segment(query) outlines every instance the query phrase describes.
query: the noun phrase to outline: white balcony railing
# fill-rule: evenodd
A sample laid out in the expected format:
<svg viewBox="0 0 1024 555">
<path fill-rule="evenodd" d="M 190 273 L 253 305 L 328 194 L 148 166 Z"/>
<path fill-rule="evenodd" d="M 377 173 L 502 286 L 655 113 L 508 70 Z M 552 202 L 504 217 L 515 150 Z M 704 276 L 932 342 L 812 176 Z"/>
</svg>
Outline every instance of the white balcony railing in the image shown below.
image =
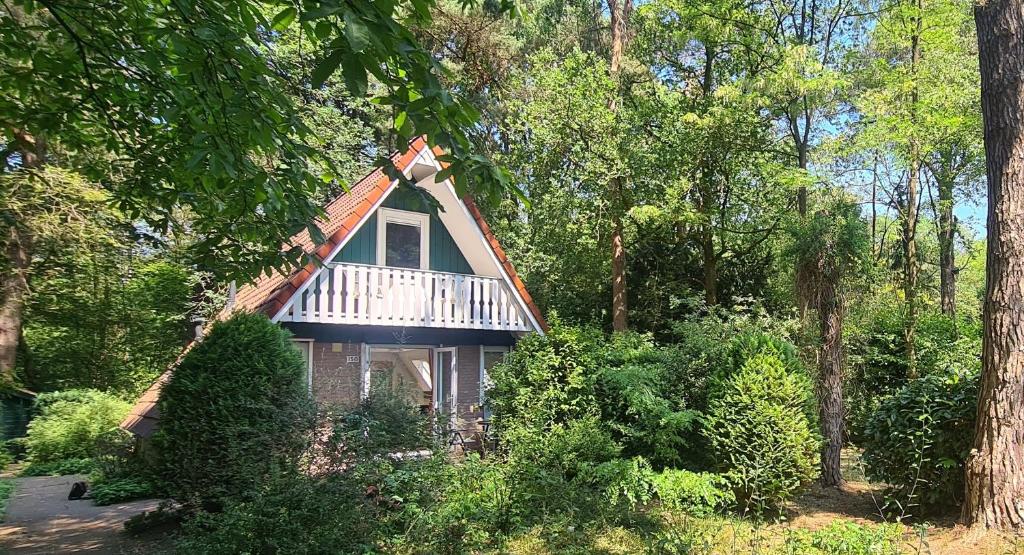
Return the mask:
<svg viewBox="0 0 1024 555">
<path fill-rule="evenodd" d="M 509 289 L 502 280 L 489 277 L 343 263 L 330 264 L 299 291 L 280 321 L 321 323 L 480 329 L 515 331 L 530 331 L 529 323 Z"/>
</svg>

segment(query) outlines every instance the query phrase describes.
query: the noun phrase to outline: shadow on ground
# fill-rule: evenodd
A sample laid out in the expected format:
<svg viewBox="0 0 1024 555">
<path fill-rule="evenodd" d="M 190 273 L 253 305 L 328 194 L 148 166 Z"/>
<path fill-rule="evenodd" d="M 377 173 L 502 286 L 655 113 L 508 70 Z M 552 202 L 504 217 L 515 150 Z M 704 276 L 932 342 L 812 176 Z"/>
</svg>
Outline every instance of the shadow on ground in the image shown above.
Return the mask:
<svg viewBox="0 0 1024 555">
<path fill-rule="evenodd" d="M 5 519 L 0 525 L 0 552 L 19 555 L 82 552 L 87 553 L 112 554 L 159 553 L 166 546 L 165 542 L 132 538 L 124 532 L 123 523 L 129 518 L 144 511 L 153 510 L 159 505 L 159 500 L 143 500 L 102 507 L 95 506 L 90 500 L 67 501 L 67 495 L 73 483 L 86 478 L 82 476 L 61 476 L 57 477 L 28 477 L 15 479 L 16 488 L 9 502 Z"/>
</svg>

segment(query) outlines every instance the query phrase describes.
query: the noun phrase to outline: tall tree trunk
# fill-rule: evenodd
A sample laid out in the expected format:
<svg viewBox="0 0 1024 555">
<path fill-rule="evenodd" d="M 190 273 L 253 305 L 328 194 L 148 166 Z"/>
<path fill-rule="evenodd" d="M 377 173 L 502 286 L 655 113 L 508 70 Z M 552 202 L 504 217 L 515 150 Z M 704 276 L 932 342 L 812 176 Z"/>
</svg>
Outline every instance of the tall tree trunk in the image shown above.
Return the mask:
<svg viewBox="0 0 1024 555">
<path fill-rule="evenodd" d="M 628 329 L 628 297 L 626 267 L 626 253 L 624 244 L 622 219 L 625 208 L 622 177 L 617 175 L 609 184 L 609 192 L 613 199 L 612 217 L 613 221 L 612 240 L 612 322 L 614 331 L 624 331 Z M 613 79 L 618 83 L 622 57 L 626 40 L 626 26 L 633 0 L 608 0 L 611 23 L 611 50 L 610 71 Z M 608 109 L 614 113 L 618 110 L 617 93 L 609 100 Z"/>
<path fill-rule="evenodd" d="M 3 299 L 0 305 L 0 384 L 12 384 L 16 381 L 14 375 L 17 359 L 17 353 L 21 332 L 24 302 L 28 291 L 27 274 L 30 260 L 26 243 L 27 239 L 15 224 L 8 227 L 5 252 L 8 267 L 2 278 L 2 288 Z"/>
<path fill-rule="evenodd" d="M 877 191 L 878 171 L 877 156 L 875 156 L 872 176 L 871 197 L 871 247 L 872 259 L 876 258 L 879 247 L 877 244 Z"/>
<path fill-rule="evenodd" d="M 918 268 L 916 239 L 919 184 L 921 164 L 921 148 L 916 134 L 917 116 L 917 105 L 919 98 L 916 76 L 921 57 L 921 42 L 923 7 L 922 0 L 916 0 L 915 28 L 911 37 L 911 96 L 911 135 L 909 139 L 909 153 L 910 163 L 902 221 L 902 240 L 904 260 L 904 289 L 906 308 L 906 315 L 904 337 L 908 366 L 908 377 L 917 377 L 916 345 Z"/>
<path fill-rule="evenodd" d="M 4 232 L 6 236 L 5 252 L 7 268 L 0 280 L 2 300 L 0 304 L 0 382 L 8 384 L 14 383 L 18 348 L 21 337 L 24 304 L 28 291 L 28 271 L 31 258 L 29 253 L 31 239 L 15 220 Z M 39 166 L 42 162 L 45 151 L 45 141 L 24 130 L 13 128 L 12 133 L 16 147 L 21 157 L 21 166 L 23 170 L 30 170 Z"/>
<path fill-rule="evenodd" d="M 717 283 L 718 281 L 718 258 L 715 252 L 714 243 L 714 237 L 708 225 L 702 232 L 701 248 L 702 252 L 703 274 L 703 282 L 705 294 L 705 301 L 708 306 L 712 306 L 717 305 L 718 299 Z"/>
<path fill-rule="evenodd" d="M 809 312 L 814 303 L 810 297 L 814 294 L 810 289 L 811 277 L 807 274 L 813 270 L 805 264 L 797 261 L 794 268 L 794 290 L 798 314 L 802 327 L 809 330 L 812 324 L 809 318 Z M 808 146 L 799 133 L 799 127 L 792 123 L 792 131 L 798 154 L 798 167 L 804 171 L 808 166 Z M 802 219 L 807 217 L 808 191 L 806 186 L 800 184 L 797 194 L 797 206 L 798 216 Z"/>
<path fill-rule="evenodd" d="M 956 316 L 956 281 L 955 258 L 955 241 L 956 225 L 953 212 L 953 186 L 952 179 L 937 179 L 938 183 L 939 202 L 938 209 L 938 232 L 940 279 L 940 304 L 942 313 L 950 317 Z"/>
<path fill-rule="evenodd" d="M 962 515 L 968 524 L 998 528 L 1024 528 L 1024 156 L 1024 32 L 1024 5 L 1018 0 L 988 0 L 974 6 L 979 47 L 988 191 L 986 295 L 984 305 L 983 369 L 974 442 L 966 467 L 966 489 Z"/>
<path fill-rule="evenodd" d="M 612 248 L 612 265 L 613 281 L 612 285 L 613 299 L 613 331 L 626 331 L 628 327 L 628 310 L 626 268 L 626 253 L 623 241 L 623 234 L 621 217 L 616 217 L 613 223 Z"/>
<path fill-rule="evenodd" d="M 714 182 L 715 164 L 714 153 L 707 152 L 700 168 L 699 184 L 697 188 L 696 205 L 697 211 L 702 215 L 702 222 L 700 230 L 700 243 L 703 271 L 703 284 L 705 295 L 705 302 L 707 306 L 718 305 L 718 258 L 714 244 Z M 705 44 L 705 62 L 701 87 L 703 101 L 710 102 L 714 85 L 713 75 L 716 52 L 714 47 Z"/>
<path fill-rule="evenodd" d="M 796 141 L 798 169 L 807 170 L 808 166 L 808 154 L 809 146 L 806 140 L 798 136 L 794 137 Z M 799 216 L 802 218 L 807 215 L 808 199 L 808 191 L 806 186 L 802 184 L 798 187 L 797 198 L 797 207 Z"/>
<path fill-rule="evenodd" d="M 844 426 L 845 412 L 843 394 L 843 358 L 842 335 L 844 312 L 843 300 L 839 291 L 839 275 L 832 261 L 823 260 L 818 282 L 818 297 L 817 304 L 820 321 L 821 341 L 819 361 L 819 394 L 821 425 L 825 441 L 822 448 L 821 459 L 821 484 L 828 486 L 841 487 L 844 482 L 841 472 L 841 455 L 845 433 Z"/>
</svg>

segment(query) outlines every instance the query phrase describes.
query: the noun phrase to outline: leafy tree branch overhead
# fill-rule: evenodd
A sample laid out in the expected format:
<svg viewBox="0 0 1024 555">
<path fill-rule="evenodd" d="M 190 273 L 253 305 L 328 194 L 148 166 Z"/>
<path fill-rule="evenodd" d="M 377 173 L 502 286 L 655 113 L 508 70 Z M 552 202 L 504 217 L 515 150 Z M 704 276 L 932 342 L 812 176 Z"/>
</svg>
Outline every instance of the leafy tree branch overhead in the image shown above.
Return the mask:
<svg viewBox="0 0 1024 555">
<path fill-rule="evenodd" d="M 321 235 L 311 224 L 320 213 L 315 198 L 340 172 L 322 154 L 282 80 L 259 47 L 290 26 L 298 26 L 323 53 L 307 79 L 313 88 L 321 87 L 331 74 L 339 71 L 353 97 L 375 96 L 374 101 L 393 108 L 396 145 L 423 134 L 450 153 L 445 159 L 461 193 L 472 184 L 479 195 L 494 194 L 509 184 L 503 172 L 475 153 L 466 132 L 479 118 L 474 109 L 440 85 L 440 67 L 409 29 L 429 23 L 432 1 L 390 2 L 315 2 L 266 4 L 237 0 L 186 0 L 110 2 L 12 0 L 0 6 L 0 86 L 7 92 L 0 100 L 0 119 L 5 173 L 59 159 L 107 187 L 119 209 L 165 233 L 183 225 L 198 239 L 191 248 L 199 262 L 228 276 L 244 278 L 299 262 L 302 253 L 294 249 L 281 258 L 280 245 L 308 225 L 314 239 Z M 371 75 L 381 86 L 370 90 Z"/>
</svg>

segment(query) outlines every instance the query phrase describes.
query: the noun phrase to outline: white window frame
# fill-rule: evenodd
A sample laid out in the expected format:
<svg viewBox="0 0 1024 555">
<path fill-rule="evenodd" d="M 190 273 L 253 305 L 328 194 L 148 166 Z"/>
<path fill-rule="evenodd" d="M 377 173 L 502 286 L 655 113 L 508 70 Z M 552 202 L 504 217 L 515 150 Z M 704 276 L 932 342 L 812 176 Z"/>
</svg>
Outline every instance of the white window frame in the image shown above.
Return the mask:
<svg viewBox="0 0 1024 555">
<path fill-rule="evenodd" d="M 485 365 L 485 353 L 490 352 L 497 352 L 507 355 L 510 351 L 509 347 L 505 346 L 481 346 L 479 360 L 479 403 L 482 408 L 486 400 L 486 394 L 485 385 L 488 379 L 487 371 Z"/>
<path fill-rule="evenodd" d="M 380 266 L 386 266 L 386 247 L 387 223 L 394 223 L 419 227 L 420 231 L 420 259 L 419 270 L 429 270 L 430 218 L 429 214 L 386 208 L 378 208 L 377 251 L 377 261 Z"/>
<path fill-rule="evenodd" d="M 458 407 L 458 347 L 438 347 L 433 349 L 432 380 L 432 401 L 435 411 L 439 411 L 444 408 L 441 404 L 441 400 L 438 395 L 439 391 L 437 386 L 441 381 L 440 355 L 443 353 L 451 353 L 451 406 L 446 408 L 450 411 L 451 424 L 454 425 L 457 417 Z"/>
<path fill-rule="evenodd" d="M 306 373 L 307 391 L 312 398 L 313 390 L 312 386 L 313 384 L 313 347 L 315 343 L 314 339 L 298 338 L 292 338 L 291 341 L 295 343 L 303 343 L 307 344 L 307 351 L 306 349 L 307 359 Z"/>
</svg>

